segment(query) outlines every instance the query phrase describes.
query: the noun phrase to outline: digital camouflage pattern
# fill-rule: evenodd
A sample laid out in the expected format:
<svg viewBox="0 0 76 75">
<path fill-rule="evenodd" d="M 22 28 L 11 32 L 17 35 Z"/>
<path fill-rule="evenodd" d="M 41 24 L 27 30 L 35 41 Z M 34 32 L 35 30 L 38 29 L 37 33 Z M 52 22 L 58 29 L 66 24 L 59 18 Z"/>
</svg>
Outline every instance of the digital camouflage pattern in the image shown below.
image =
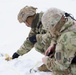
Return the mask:
<svg viewBox="0 0 76 75">
<path fill-rule="evenodd" d="M 53 75 L 76 75 L 76 64 L 71 64 L 72 61 L 75 56 L 76 56 L 76 23 L 70 17 L 65 17 L 63 13 L 63 16 L 68 19 L 66 20 L 65 24 L 61 28 L 59 32 L 60 34 L 59 36 L 57 36 L 57 38 L 55 37 L 56 40 L 55 41 L 57 44 L 56 45 L 55 53 L 53 58 L 50 58 L 51 57 L 45 56 L 44 60 L 45 59 L 44 62 L 49 70 L 53 71 Z M 58 22 L 55 21 L 59 21 L 59 19 L 62 20 L 62 19 L 60 19 L 60 16 L 56 18 L 57 19 L 53 18 L 53 23 L 54 25 L 52 26 L 52 23 L 49 23 L 52 22 L 51 20 L 52 20 L 52 16 L 50 16 L 51 12 L 49 12 L 47 11 L 47 13 L 44 14 L 44 16 L 42 17 L 42 22 L 44 24 L 43 26 L 44 26 L 45 29 L 47 29 L 47 24 L 44 23 L 48 23 L 48 29 L 49 27 L 53 27 L 49 29 L 48 31 L 51 31 L 52 28 L 54 28 L 57 25 Z M 55 10 L 55 11 L 58 10 L 58 11 L 61 11 L 59 9 L 56 9 L 56 10 L 54 9 L 52 12 L 54 12 L 54 10 Z M 58 13 L 56 12 L 54 13 L 54 15 L 53 15 L 53 13 L 52 14 L 54 18 L 54 15 L 55 15 L 55 17 L 56 17 L 55 13 Z M 53 40 L 54 41 L 53 39 L 54 37 L 53 38 L 51 38 L 51 41 Z M 48 15 L 48 13 L 50 13 L 49 16 L 47 16 Z M 58 12 L 59 14 L 60 15 L 61 12 L 60 13 Z M 54 23 L 54 20 L 56 23 Z M 47 17 L 48 19 L 45 18 Z M 49 9 L 51 11 L 51 9 Z M 59 18 L 58 20 L 57 18 Z M 61 23 L 61 25 L 63 24 Z M 51 34 L 51 32 L 50 33 Z M 53 43 L 51 42 L 51 43 Z M 45 19 L 45 20 L 44 19 Z M 55 19 L 55 20 L 54 19 Z"/>
<path fill-rule="evenodd" d="M 43 29 L 43 26 L 40 21 L 41 21 L 41 18 L 43 14 L 43 12 L 39 12 L 41 13 L 37 13 L 36 16 L 36 17 L 33 22 L 31 28 L 30 32 L 28 36 L 21 47 L 17 50 L 17 53 L 20 55 L 26 54 L 28 52 L 34 47 L 36 48 L 36 50 L 43 54 L 44 54 L 45 51 L 48 47 L 50 43 L 51 37 L 50 39 L 50 34 Z M 36 35 L 36 39 L 37 41 L 34 45 L 29 39 L 29 37 L 33 35 Z M 49 43 L 48 44 L 48 42 L 49 42 Z"/>
</svg>

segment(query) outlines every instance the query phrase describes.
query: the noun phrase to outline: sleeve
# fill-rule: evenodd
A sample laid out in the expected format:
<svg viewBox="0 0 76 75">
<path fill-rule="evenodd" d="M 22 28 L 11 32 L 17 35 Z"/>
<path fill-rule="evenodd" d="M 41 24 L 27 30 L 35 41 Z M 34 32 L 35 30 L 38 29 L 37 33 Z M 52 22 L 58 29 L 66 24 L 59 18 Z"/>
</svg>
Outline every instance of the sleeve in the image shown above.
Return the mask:
<svg viewBox="0 0 76 75">
<path fill-rule="evenodd" d="M 46 34 L 37 34 L 36 37 L 37 41 L 39 41 L 44 44 L 44 45 L 49 43 L 50 41 L 51 43 L 51 37 L 49 32 L 44 33 Z"/>
<path fill-rule="evenodd" d="M 21 55 L 25 54 L 31 50 L 34 46 L 34 42 L 33 44 L 29 39 L 31 36 L 36 35 L 34 31 L 33 30 L 32 28 L 31 30 L 28 37 L 26 39 L 22 45 L 17 51 L 18 54 Z"/>
</svg>

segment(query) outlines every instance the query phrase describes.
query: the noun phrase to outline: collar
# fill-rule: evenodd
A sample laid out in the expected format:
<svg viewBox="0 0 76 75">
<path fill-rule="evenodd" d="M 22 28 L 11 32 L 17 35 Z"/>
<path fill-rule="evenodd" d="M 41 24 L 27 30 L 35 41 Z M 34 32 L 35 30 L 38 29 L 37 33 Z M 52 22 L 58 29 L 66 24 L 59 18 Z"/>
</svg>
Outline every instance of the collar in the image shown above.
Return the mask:
<svg viewBox="0 0 76 75">
<path fill-rule="evenodd" d="M 39 20 L 39 13 L 37 13 L 35 18 L 32 23 L 31 28 L 36 28 L 37 26 L 37 24 Z"/>
</svg>

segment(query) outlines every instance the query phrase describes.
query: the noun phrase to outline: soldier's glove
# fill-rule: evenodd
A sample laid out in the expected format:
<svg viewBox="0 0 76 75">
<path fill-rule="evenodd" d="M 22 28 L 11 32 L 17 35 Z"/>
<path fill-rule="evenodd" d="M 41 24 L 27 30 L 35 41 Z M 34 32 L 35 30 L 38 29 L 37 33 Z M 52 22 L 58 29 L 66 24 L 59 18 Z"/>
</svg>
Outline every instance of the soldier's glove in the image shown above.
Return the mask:
<svg viewBox="0 0 76 75">
<path fill-rule="evenodd" d="M 56 46 L 56 44 L 52 44 L 54 45 L 49 46 L 45 53 L 45 55 L 51 57 L 51 59 L 54 55 L 55 50 Z"/>
<path fill-rule="evenodd" d="M 76 54 L 75 56 L 72 60 L 71 64 L 76 64 Z"/>
<path fill-rule="evenodd" d="M 19 54 L 15 52 L 12 56 L 12 59 L 18 58 L 20 55 Z"/>
<path fill-rule="evenodd" d="M 34 44 L 37 42 L 36 37 L 36 35 L 32 35 L 34 36 L 29 37 L 29 40 Z"/>
</svg>

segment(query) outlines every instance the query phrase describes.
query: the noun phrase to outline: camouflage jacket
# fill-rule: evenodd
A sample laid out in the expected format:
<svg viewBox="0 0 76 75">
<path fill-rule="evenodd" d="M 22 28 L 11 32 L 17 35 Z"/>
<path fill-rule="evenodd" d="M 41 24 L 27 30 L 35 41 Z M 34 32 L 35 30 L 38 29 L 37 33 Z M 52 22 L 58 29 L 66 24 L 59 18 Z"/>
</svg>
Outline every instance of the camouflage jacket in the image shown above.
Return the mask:
<svg viewBox="0 0 76 75">
<path fill-rule="evenodd" d="M 45 37 L 44 40 L 46 43 L 47 39 L 48 36 L 45 36 L 49 34 L 47 33 L 46 35 L 46 32 L 43 28 L 42 24 L 41 23 L 41 18 L 43 13 L 41 12 L 39 13 L 37 13 L 36 17 L 33 21 L 30 32 L 28 36 L 21 47 L 17 50 L 17 53 L 20 55 L 22 55 L 28 52 L 34 47 L 36 47 L 36 49 L 39 49 L 44 50 L 42 52 L 45 50 L 43 49 L 45 46 L 44 42 L 43 41 L 43 37 Z M 36 35 L 36 38 L 37 42 L 36 43 L 32 43 L 29 39 L 29 37 L 34 36 L 32 35 Z M 48 39 L 48 41 L 49 41 L 49 40 Z M 38 45 L 37 46 L 37 44 L 38 44 Z M 44 45 L 41 45 L 42 44 Z M 47 45 L 48 45 L 48 44 L 47 43 Z M 46 48 L 45 49 L 46 51 Z"/>
<path fill-rule="evenodd" d="M 73 59 L 76 55 L 76 25 L 74 21 L 69 17 L 68 16 L 68 20 L 65 24 L 61 30 L 61 34 L 58 38 L 57 41 L 56 50 L 55 48 L 55 53 L 54 57 L 56 58 L 53 58 L 45 57 L 45 63 L 48 68 L 49 69 L 53 71 L 54 73 L 54 75 L 76 75 L 76 64 L 71 64 L 71 63 Z"/>
</svg>

